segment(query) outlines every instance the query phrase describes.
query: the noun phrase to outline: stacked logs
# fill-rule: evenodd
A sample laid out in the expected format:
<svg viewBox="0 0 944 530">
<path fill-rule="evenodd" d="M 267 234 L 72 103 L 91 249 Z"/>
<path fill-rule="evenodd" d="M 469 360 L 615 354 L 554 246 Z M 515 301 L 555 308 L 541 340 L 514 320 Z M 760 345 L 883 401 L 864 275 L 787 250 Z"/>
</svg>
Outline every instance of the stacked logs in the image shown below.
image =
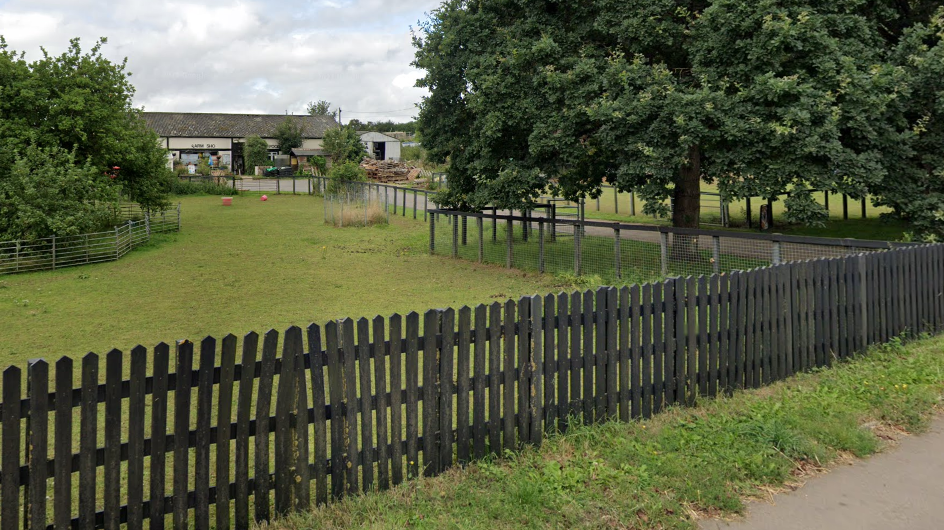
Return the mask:
<svg viewBox="0 0 944 530">
<path fill-rule="evenodd" d="M 382 161 L 366 158 L 361 162 L 360 167 L 366 170 L 368 178 L 373 181 L 383 183 L 410 181 L 416 179 L 420 173 L 420 169 L 408 165 L 400 162 L 386 160 Z"/>
</svg>

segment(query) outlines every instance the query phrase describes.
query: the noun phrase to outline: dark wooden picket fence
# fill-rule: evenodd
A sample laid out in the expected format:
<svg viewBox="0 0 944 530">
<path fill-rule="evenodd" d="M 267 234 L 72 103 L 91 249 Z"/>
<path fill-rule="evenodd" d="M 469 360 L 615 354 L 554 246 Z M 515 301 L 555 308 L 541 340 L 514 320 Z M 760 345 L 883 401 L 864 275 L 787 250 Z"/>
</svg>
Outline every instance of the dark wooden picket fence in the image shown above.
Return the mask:
<svg viewBox="0 0 944 530">
<path fill-rule="evenodd" d="M 255 522 L 363 491 L 387 488 L 419 475 L 431 475 L 486 455 L 540 443 L 546 434 L 566 430 L 570 421 L 593 422 L 648 417 L 671 405 L 690 405 L 699 397 L 757 387 L 861 352 L 872 343 L 944 329 L 944 246 L 922 246 L 703 277 L 674 278 L 656 284 L 529 297 L 503 303 L 337 322 L 257 335 L 176 343 L 175 354 L 167 344 L 105 354 L 103 382 L 99 355 L 88 354 L 78 366 L 65 357 L 56 362 L 53 381 L 46 361 L 30 361 L 24 381 L 20 368 L 11 367 L 2 374 L 1 530 L 61 528 L 143 528 L 247 528 Z"/>
</svg>

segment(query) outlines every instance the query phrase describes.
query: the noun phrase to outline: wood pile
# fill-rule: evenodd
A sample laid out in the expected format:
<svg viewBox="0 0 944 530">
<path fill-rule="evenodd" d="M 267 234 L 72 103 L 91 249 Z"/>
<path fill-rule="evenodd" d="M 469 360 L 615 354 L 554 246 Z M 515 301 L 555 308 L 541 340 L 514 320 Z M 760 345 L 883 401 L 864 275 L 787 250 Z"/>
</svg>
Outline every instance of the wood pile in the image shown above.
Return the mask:
<svg viewBox="0 0 944 530">
<path fill-rule="evenodd" d="M 380 161 L 372 159 L 365 159 L 361 162 L 360 167 L 366 170 L 368 178 L 373 181 L 383 183 L 410 181 L 416 179 L 420 173 L 420 169 L 403 163 L 389 160 Z"/>
</svg>

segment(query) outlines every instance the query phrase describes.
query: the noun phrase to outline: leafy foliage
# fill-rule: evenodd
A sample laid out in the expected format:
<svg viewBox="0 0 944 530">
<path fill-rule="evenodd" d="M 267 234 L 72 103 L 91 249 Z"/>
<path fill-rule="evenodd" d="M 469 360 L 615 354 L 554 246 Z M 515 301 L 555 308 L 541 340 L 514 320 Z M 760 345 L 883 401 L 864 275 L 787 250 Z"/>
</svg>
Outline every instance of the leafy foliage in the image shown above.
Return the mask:
<svg viewBox="0 0 944 530">
<path fill-rule="evenodd" d="M 75 154 L 58 147 L 43 148 L 31 145 L 27 146 L 0 180 L 0 240 L 32 240 L 54 235 L 72 235 L 95 231 L 106 227 L 115 219 L 113 207 L 118 199 L 118 188 L 110 184 L 88 160 L 83 164 L 76 164 Z"/>
<path fill-rule="evenodd" d="M 755 3 L 738 0 L 597 0 L 579 3 L 546 3 L 448 0 L 414 33 L 415 65 L 427 72 L 418 84 L 431 90 L 420 106 L 419 124 L 431 159 L 450 162 L 450 190 L 443 198 L 447 206 L 474 210 L 488 203 L 506 209 L 532 203 L 550 187 L 571 199 L 598 196 L 604 181 L 634 192 L 646 201 L 646 213 L 664 213 L 663 201 L 674 199 L 674 225 L 697 226 L 700 182 L 714 182 L 730 198 L 757 196 L 766 198 L 806 189 L 845 193 L 854 198 L 885 193 L 885 185 L 898 180 L 900 164 L 914 147 L 906 132 L 916 125 L 905 109 L 928 107 L 906 103 L 913 83 L 930 81 L 941 61 L 913 61 L 912 72 L 900 66 L 889 53 L 900 39 L 922 40 L 906 28 L 927 17 L 934 2 L 891 2 L 764 0 Z M 933 54 L 940 35 L 930 31 L 909 56 Z M 922 190 L 908 183 L 900 195 L 914 198 Z M 927 102 L 937 93 L 922 87 Z M 794 206 L 805 205 L 798 193 Z"/>
<path fill-rule="evenodd" d="M 19 233 L 24 237 L 43 237 L 54 234 L 73 233 L 77 227 L 97 226 L 101 219 L 99 205 L 91 203 L 82 205 L 80 201 L 96 201 L 105 196 L 117 196 L 119 189 L 149 210 L 167 207 L 166 168 L 166 150 L 159 145 L 158 138 L 130 104 L 134 92 L 125 63 L 114 64 L 100 53 L 107 40 L 101 39 L 87 52 L 83 52 L 78 39 L 73 39 L 67 51 L 58 56 L 51 56 L 44 49 L 42 58 L 28 63 L 21 54 L 8 50 L 6 42 L 0 36 L 0 185 L 8 190 L 7 199 L 15 202 L 0 204 L 0 208 L 22 212 L 23 204 L 33 204 L 30 215 L 17 214 L 19 229 L 6 218 L 4 231 L 8 234 Z M 12 193 L 13 182 L 34 191 L 47 186 L 61 195 L 61 200 L 51 200 L 45 207 L 29 202 L 46 194 L 37 192 Z M 38 162 L 39 153 L 45 153 L 52 158 L 46 163 Z M 64 190 L 66 184 L 87 187 L 81 190 Z M 56 208 L 72 208 L 73 212 L 60 212 Z M 69 162 L 75 165 L 74 171 L 65 167 Z"/>
<path fill-rule="evenodd" d="M 371 121 L 363 122 L 356 118 L 349 121 L 348 125 L 358 130 L 380 132 L 384 133 L 389 132 L 405 132 L 409 134 L 415 134 L 417 131 L 417 121 L 399 122 L 395 122 L 391 120 L 381 121 L 375 122 Z"/>
<path fill-rule="evenodd" d="M 944 239 L 944 132 L 944 8 L 941 8 L 929 23 L 916 25 L 905 31 L 900 43 L 894 51 L 895 62 L 901 65 L 907 77 L 910 91 L 902 101 L 904 121 L 909 129 L 904 132 L 908 148 L 896 162 L 895 178 L 890 178 L 882 183 L 879 203 L 892 207 L 899 216 L 910 221 L 923 239 L 938 241 Z"/>
<path fill-rule="evenodd" d="M 303 146 L 302 126 L 292 116 L 286 116 L 286 118 L 278 125 L 274 134 L 278 144 L 278 148 L 281 154 L 286 155 L 293 149 Z"/>
<path fill-rule="evenodd" d="M 313 116 L 333 116 L 333 113 L 330 109 L 331 103 L 326 100 L 310 101 L 306 107 L 306 112 Z"/>
<path fill-rule="evenodd" d="M 360 162 L 367 154 L 366 149 L 355 129 L 349 125 L 344 127 L 332 128 L 325 132 L 322 144 L 324 149 L 332 158 L 332 164 L 339 164 L 347 161 Z"/>
<path fill-rule="evenodd" d="M 245 164 L 247 171 L 252 172 L 256 166 L 265 166 L 268 162 L 268 146 L 267 142 L 258 136 L 251 136 L 246 138 L 243 151 Z"/>
<path fill-rule="evenodd" d="M 351 161 L 346 161 L 339 164 L 334 164 L 328 172 L 328 177 L 330 181 L 327 188 L 328 193 L 332 193 L 343 188 L 343 182 L 358 181 L 362 182 L 368 180 L 366 171 L 360 167 L 358 163 Z"/>
</svg>

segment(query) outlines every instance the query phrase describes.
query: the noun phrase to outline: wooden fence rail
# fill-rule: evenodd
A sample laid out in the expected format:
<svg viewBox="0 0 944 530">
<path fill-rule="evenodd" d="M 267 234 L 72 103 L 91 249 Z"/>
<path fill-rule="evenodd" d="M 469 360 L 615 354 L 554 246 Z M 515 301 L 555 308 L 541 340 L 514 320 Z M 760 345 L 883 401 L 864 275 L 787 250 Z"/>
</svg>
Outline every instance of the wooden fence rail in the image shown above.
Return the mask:
<svg viewBox="0 0 944 530">
<path fill-rule="evenodd" d="M 690 405 L 700 398 L 763 385 L 861 352 L 872 343 L 944 329 L 944 245 L 907 248 L 700 277 L 675 278 L 659 283 L 530 297 L 487 305 L 351 320 L 236 337 L 169 344 L 85 356 L 77 363 L 65 356 L 51 368 L 45 360 L 30 361 L 25 376 L 17 366 L 3 372 L 0 420 L 0 530 L 63 528 L 166 528 L 238 528 L 359 492 L 385 489 L 421 474 L 431 476 L 486 455 L 540 443 L 547 434 L 568 429 L 569 421 L 594 422 L 648 417 L 671 405 Z"/>
</svg>

